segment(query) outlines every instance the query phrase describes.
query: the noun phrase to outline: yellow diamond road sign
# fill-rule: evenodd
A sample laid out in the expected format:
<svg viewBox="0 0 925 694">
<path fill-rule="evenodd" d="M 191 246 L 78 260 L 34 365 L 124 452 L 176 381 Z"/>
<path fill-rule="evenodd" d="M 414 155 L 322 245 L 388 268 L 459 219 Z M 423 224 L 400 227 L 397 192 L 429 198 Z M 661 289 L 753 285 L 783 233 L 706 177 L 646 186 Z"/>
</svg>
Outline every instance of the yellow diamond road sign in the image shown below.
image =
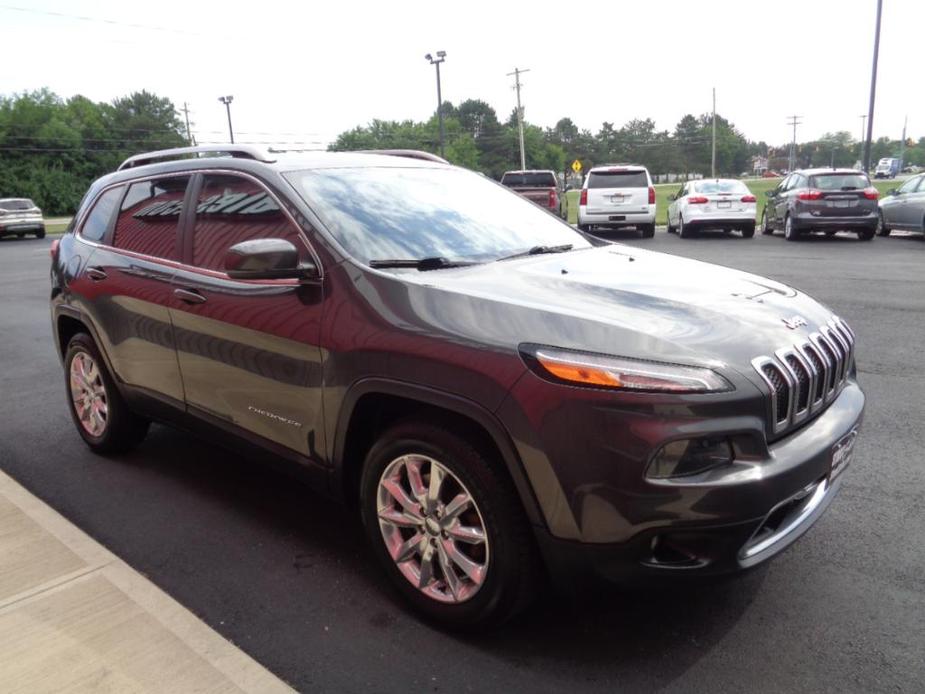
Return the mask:
<svg viewBox="0 0 925 694">
<path fill-rule="evenodd" d="M 572 164 L 571 166 L 572 170 L 576 173 L 580 172 L 582 168 L 581 162 L 580 161 L 576 159 Z"/>
</svg>

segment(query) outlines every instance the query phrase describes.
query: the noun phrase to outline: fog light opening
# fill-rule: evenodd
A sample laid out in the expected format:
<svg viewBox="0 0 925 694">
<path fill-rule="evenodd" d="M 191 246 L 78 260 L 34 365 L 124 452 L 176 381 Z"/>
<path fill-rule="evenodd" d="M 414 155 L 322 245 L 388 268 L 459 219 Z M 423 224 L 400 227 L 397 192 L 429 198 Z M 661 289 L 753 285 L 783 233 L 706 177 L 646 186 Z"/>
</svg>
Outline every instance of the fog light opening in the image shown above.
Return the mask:
<svg viewBox="0 0 925 694">
<path fill-rule="evenodd" d="M 665 568 L 691 568 L 704 566 L 709 563 L 707 559 L 700 557 L 682 545 L 673 541 L 669 535 L 656 535 L 650 543 L 650 556 L 642 563 L 651 566 Z"/>
<path fill-rule="evenodd" d="M 651 461 L 647 471 L 647 477 L 655 479 L 664 479 L 696 475 L 713 468 L 733 462 L 734 456 L 731 443 L 726 437 L 702 437 L 694 439 L 684 439 L 671 442 L 662 447 Z"/>
</svg>

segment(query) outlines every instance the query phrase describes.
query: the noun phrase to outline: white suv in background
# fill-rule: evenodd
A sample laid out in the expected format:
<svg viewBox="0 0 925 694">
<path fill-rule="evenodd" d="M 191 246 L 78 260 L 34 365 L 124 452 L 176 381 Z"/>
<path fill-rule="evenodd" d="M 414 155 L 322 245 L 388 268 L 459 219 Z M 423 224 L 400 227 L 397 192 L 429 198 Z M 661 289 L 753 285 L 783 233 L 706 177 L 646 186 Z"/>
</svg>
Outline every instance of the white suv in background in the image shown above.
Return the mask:
<svg viewBox="0 0 925 694">
<path fill-rule="evenodd" d="M 605 227 L 613 229 L 632 226 L 639 230 L 644 238 L 654 237 L 656 210 L 655 190 L 647 168 L 639 165 L 607 165 L 591 168 L 586 176 L 581 190 L 578 217 L 578 227 L 583 231 L 588 231 L 593 227 Z"/>
</svg>

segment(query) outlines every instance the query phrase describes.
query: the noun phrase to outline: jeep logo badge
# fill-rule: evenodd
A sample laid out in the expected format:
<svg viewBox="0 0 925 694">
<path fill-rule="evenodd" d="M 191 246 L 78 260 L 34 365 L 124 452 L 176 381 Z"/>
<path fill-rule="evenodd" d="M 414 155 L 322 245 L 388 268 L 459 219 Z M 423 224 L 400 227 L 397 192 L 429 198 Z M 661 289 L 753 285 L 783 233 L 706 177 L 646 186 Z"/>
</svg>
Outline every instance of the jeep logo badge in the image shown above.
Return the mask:
<svg viewBox="0 0 925 694">
<path fill-rule="evenodd" d="M 787 318 L 782 319 L 783 323 L 790 329 L 793 330 L 808 324 L 806 320 L 802 316 L 794 315 L 793 317 Z"/>
</svg>

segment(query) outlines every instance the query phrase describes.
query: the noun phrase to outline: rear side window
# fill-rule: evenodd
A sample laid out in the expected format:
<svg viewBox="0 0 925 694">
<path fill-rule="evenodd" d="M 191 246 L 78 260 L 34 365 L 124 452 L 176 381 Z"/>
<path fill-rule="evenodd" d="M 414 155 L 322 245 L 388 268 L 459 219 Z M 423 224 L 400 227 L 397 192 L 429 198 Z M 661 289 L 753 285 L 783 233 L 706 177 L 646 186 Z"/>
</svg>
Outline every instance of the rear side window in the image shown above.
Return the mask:
<svg viewBox="0 0 925 694">
<path fill-rule="evenodd" d="M 83 238 L 92 241 L 101 241 L 108 229 L 114 213 L 124 190 L 122 185 L 108 190 L 99 196 L 81 229 L 80 233 Z"/>
<path fill-rule="evenodd" d="M 831 191 L 864 189 L 870 185 L 869 181 L 865 175 L 861 174 L 822 174 L 813 177 L 811 186 L 820 190 Z"/>
<path fill-rule="evenodd" d="M 263 187 L 249 179 L 232 175 L 206 175 L 197 202 L 197 209 L 193 235 L 193 264 L 206 269 L 223 271 L 225 254 L 231 246 L 244 241 L 266 238 L 279 238 L 289 241 L 295 245 L 303 259 L 308 258 L 307 249 L 298 229 L 287 217 L 273 198 Z"/>
<path fill-rule="evenodd" d="M 588 185 L 588 189 L 603 188 L 648 188 L 648 179 L 645 171 L 602 171 L 589 173 Z"/>
<path fill-rule="evenodd" d="M 113 245 L 117 248 L 165 259 L 177 259 L 177 235 L 184 197 L 190 176 L 160 178 L 132 184 L 125 195 L 116 224 Z"/>
<path fill-rule="evenodd" d="M 515 186 L 520 187 L 557 187 L 557 182 L 554 174 L 547 172 L 530 172 L 526 173 L 507 173 L 502 176 L 501 183 L 506 186 L 511 187 Z"/>
</svg>

